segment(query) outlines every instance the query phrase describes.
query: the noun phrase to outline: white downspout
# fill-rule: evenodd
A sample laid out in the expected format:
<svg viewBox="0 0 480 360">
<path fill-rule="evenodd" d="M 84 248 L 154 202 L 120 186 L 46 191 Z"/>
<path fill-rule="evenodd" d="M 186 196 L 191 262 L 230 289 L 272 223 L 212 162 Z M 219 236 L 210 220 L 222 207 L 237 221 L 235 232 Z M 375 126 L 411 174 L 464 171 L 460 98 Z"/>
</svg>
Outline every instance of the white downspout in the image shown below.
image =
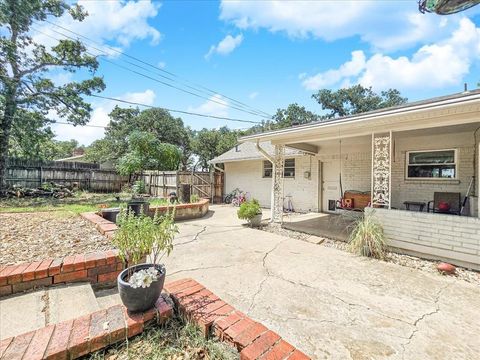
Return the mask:
<svg viewBox="0 0 480 360">
<path fill-rule="evenodd" d="M 270 221 L 273 222 L 274 216 L 274 191 L 275 171 L 275 162 L 273 158 L 260 146 L 259 141 L 258 139 L 256 142 L 256 147 L 259 152 L 269 161 L 272 163 L 272 177 L 271 194 L 271 198 L 270 213 L 271 213 L 270 217 Z"/>
</svg>

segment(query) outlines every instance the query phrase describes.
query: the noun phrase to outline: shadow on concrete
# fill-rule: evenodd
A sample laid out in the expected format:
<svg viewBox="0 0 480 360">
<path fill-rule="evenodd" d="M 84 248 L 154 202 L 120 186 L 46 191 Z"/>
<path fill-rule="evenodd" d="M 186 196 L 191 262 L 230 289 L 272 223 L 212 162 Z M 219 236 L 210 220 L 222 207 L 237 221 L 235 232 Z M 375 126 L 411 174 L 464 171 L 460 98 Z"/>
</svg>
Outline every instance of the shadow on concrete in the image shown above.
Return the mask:
<svg viewBox="0 0 480 360">
<path fill-rule="evenodd" d="M 286 216 L 282 225 L 283 228 L 308 234 L 343 241 L 347 241 L 351 231 L 353 223 L 360 214 L 350 214 L 346 215 L 318 213 L 309 213 L 290 217 Z"/>
</svg>

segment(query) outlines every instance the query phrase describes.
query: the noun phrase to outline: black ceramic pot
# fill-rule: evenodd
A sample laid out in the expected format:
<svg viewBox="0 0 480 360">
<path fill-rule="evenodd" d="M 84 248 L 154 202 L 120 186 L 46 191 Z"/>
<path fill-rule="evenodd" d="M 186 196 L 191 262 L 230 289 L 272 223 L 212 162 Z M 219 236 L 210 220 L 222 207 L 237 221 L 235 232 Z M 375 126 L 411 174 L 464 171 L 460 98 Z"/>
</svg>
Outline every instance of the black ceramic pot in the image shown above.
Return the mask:
<svg viewBox="0 0 480 360">
<path fill-rule="evenodd" d="M 159 297 L 163 288 L 165 279 L 166 271 L 164 265 L 152 264 L 138 264 L 140 265 L 133 266 L 122 271 L 118 276 L 117 281 L 119 294 L 124 305 L 130 312 L 140 312 L 152 308 Z M 146 288 L 138 287 L 140 288 L 132 288 L 127 281 L 127 278 L 130 268 L 133 274 L 133 272 L 150 268 L 150 267 L 154 267 L 159 273 L 157 280 L 152 282 L 150 286 Z"/>
<path fill-rule="evenodd" d="M 144 200 L 139 199 L 137 200 L 132 200 L 127 203 L 127 207 L 129 211 L 133 211 L 136 216 L 140 215 L 143 210 L 143 214 L 148 215 L 149 213 L 149 202 Z"/>
</svg>

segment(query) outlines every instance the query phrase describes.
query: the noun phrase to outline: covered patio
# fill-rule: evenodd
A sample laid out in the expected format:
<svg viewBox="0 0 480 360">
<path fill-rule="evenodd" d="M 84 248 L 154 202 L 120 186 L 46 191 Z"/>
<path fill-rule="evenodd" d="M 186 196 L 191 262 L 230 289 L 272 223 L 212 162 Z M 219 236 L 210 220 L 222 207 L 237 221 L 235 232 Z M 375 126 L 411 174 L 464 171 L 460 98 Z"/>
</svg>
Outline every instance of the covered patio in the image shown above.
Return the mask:
<svg viewBox="0 0 480 360">
<path fill-rule="evenodd" d="M 318 205 L 315 210 L 321 213 L 339 214 L 366 210 L 374 213 L 383 224 L 392 248 L 424 257 L 443 259 L 468 267 L 480 269 L 480 229 L 478 185 L 479 172 L 480 91 L 474 91 L 334 120 L 304 125 L 245 137 L 240 140 L 255 142 L 261 150 L 261 142 L 270 141 L 275 147 L 274 156 L 264 155 L 273 165 L 271 208 L 273 222 L 283 223 L 285 227 L 318 235 L 345 238 L 348 233 L 347 226 L 336 221 L 337 217 L 314 216 L 305 220 L 284 223 L 283 216 L 286 197 L 296 203 L 296 199 L 315 197 Z M 302 167 L 295 181 L 298 186 L 288 193 L 284 192 L 284 168 L 286 147 L 302 151 L 310 166 L 306 168 L 307 161 L 298 161 Z"/>
</svg>

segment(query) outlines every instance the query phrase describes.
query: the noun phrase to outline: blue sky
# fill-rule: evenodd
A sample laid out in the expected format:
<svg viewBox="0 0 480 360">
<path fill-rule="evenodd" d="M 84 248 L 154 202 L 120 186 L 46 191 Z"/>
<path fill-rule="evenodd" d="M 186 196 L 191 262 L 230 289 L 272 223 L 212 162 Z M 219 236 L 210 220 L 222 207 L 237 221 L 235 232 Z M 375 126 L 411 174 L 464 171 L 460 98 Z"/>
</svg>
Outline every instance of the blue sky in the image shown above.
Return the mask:
<svg viewBox="0 0 480 360">
<path fill-rule="evenodd" d="M 98 74 L 103 75 L 107 86 L 102 95 L 164 107 L 256 121 L 261 118 L 231 108 L 232 102 L 221 95 L 225 95 L 271 114 L 281 107 L 296 102 L 315 112 L 321 113 L 320 107 L 310 96 L 320 88 L 334 89 L 359 83 L 380 91 L 391 87 L 400 89 L 411 101 L 462 91 L 464 82 L 474 89 L 480 79 L 480 5 L 453 17 L 418 13 L 416 0 L 390 1 L 182 1 L 86 1 L 81 2 L 90 14 L 85 23 L 77 24 L 67 18 L 55 19 L 58 24 L 88 37 L 105 46 L 110 46 L 158 66 L 183 78 L 219 92 L 210 94 L 217 103 L 183 93 L 122 69 L 101 59 Z M 104 135 L 101 129 L 54 125 L 58 140 L 74 138 L 86 145 Z M 233 128 L 244 128 L 246 124 L 181 115 L 185 123 L 195 129 L 212 128 L 227 125 Z M 91 124 L 106 125 L 114 102 L 91 98 L 93 110 Z M 105 48 L 108 61 L 140 71 L 145 72 L 124 62 L 125 58 Z M 67 32 L 46 23 L 40 30 L 55 37 L 62 36 L 52 31 Z M 59 83 L 73 79 L 80 79 L 83 75 L 53 74 Z M 52 39 L 34 31 L 37 40 L 49 43 Z M 157 76 L 152 68 L 148 75 Z"/>
</svg>

